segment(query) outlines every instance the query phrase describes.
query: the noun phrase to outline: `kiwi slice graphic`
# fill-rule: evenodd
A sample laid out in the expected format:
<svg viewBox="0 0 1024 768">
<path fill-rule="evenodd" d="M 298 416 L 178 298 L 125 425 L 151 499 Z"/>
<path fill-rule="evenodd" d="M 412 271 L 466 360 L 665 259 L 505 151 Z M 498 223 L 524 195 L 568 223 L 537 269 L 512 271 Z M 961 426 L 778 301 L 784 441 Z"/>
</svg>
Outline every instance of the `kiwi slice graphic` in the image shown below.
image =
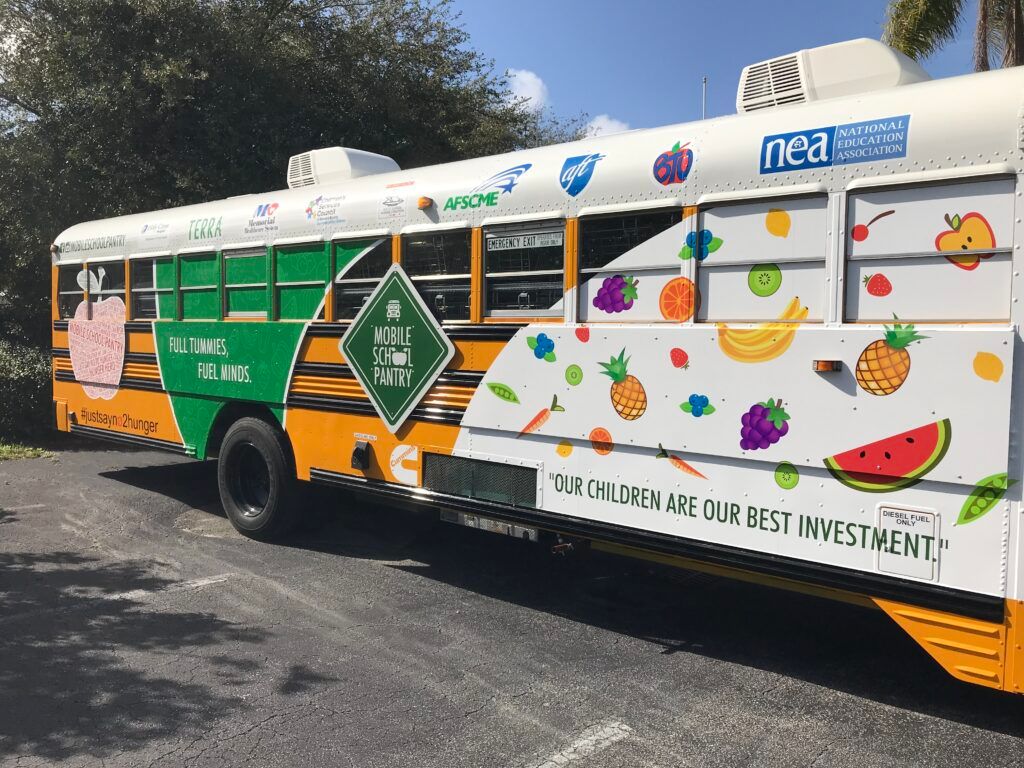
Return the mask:
<svg viewBox="0 0 1024 768">
<path fill-rule="evenodd" d="M 583 372 L 580 366 L 575 364 L 568 366 L 565 372 L 565 378 L 568 383 L 573 386 L 579 385 L 583 379 Z"/>
<path fill-rule="evenodd" d="M 790 490 L 796 487 L 799 481 L 799 474 L 795 466 L 788 462 L 782 462 L 775 468 L 775 482 L 783 489 Z"/>
<path fill-rule="evenodd" d="M 768 297 L 777 292 L 781 286 L 782 280 L 782 273 L 777 265 L 769 263 L 755 264 L 750 270 L 748 276 L 748 285 L 753 294 L 759 297 Z"/>
</svg>

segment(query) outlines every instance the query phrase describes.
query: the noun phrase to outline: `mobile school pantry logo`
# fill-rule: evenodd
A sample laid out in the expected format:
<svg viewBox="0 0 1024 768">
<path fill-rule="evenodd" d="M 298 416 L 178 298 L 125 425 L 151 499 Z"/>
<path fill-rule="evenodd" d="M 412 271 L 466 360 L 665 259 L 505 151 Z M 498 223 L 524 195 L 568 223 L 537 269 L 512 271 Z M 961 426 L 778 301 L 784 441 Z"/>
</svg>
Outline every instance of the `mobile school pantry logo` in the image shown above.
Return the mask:
<svg viewBox="0 0 1024 768">
<path fill-rule="evenodd" d="M 566 193 L 574 197 L 583 191 L 589 183 L 593 175 L 596 164 L 606 156 L 599 153 L 568 157 L 563 164 L 559 181 L 561 186 Z"/>
<path fill-rule="evenodd" d="M 764 136 L 760 156 L 760 174 L 804 170 L 856 163 L 887 160 L 906 156 L 910 114 L 806 130 Z"/>
<path fill-rule="evenodd" d="M 453 210 L 475 208 L 485 206 L 490 207 L 498 205 L 500 195 L 512 192 L 522 176 L 532 167 L 532 163 L 523 163 L 500 172 L 491 177 L 473 189 L 469 194 L 452 196 L 447 199 L 444 205 L 444 210 Z"/>
</svg>

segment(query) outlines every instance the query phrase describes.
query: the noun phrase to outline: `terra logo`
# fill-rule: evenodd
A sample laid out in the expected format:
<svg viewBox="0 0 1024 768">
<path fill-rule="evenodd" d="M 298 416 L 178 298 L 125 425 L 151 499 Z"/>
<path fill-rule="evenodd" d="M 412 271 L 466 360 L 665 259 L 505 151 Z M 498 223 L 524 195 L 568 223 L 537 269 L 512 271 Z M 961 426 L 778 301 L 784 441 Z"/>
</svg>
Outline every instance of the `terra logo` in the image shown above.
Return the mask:
<svg viewBox="0 0 1024 768">
<path fill-rule="evenodd" d="M 663 186 L 681 183 L 686 180 L 692 167 L 694 158 L 693 151 L 688 148 L 688 144 L 681 144 L 677 142 L 670 150 L 662 153 L 656 159 L 653 166 L 653 174 L 657 182 Z"/>
<path fill-rule="evenodd" d="M 444 210 L 452 210 L 496 206 L 500 195 L 512 192 L 522 176 L 532 167 L 532 163 L 523 163 L 500 172 L 489 178 L 471 190 L 470 194 L 452 196 L 447 199 L 444 206 Z"/>
<path fill-rule="evenodd" d="M 273 216 L 279 206 L 276 202 L 275 203 L 265 204 L 257 206 L 254 216 L 254 218 L 261 218 Z"/>
<path fill-rule="evenodd" d="M 563 165 L 559 181 L 561 186 L 566 193 L 574 197 L 584 190 L 591 179 L 597 162 L 605 158 L 604 154 L 592 153 L 587 155 L 575 156 L 567 158 Z"/>
</svg>

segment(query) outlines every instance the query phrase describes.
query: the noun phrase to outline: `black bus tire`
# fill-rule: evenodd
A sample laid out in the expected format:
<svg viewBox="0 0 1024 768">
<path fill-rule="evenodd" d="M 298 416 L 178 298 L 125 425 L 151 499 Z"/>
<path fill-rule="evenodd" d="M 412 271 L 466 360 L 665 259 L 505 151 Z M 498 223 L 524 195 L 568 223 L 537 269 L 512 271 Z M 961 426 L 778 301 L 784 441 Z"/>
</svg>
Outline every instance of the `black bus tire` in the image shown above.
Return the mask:
<svg viewBox="0 0 1024 768">
<path fill-rule="evenodd" d="M 221 445 L 218 461 L 218 486 L 223 507 L 232 525 L 245 536 L 262 541 L 272 541 L 286 535 L 294 525 L 296 516 L 295 501 L 297 484 L 286 439 L 282 432 L 261 419 L 247 417 L 237 421 L 228 430 Z"/>
</svg>

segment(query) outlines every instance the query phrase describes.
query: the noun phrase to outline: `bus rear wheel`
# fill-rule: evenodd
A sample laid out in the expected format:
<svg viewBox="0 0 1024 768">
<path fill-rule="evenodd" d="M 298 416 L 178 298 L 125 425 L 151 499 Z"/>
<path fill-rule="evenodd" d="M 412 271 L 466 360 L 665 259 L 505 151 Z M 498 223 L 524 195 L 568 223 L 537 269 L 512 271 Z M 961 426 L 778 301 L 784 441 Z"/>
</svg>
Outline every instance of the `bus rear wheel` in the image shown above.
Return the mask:
<svg viewBox="0 0 1024 768">
<path fill-rule="evenodd" d="M 232 525 L 243 535 L 262 541 L 272 541 L 286 534 L 295 524 L 295 506 L 296 482 L 290 459 L 290 453 L 283 434 L 265 421 L 255 418 L 242 418 L 233 424 L 226 433 L 220 449 L 218 464 L 218 486 L 223 507 Z"/>
</svg>

